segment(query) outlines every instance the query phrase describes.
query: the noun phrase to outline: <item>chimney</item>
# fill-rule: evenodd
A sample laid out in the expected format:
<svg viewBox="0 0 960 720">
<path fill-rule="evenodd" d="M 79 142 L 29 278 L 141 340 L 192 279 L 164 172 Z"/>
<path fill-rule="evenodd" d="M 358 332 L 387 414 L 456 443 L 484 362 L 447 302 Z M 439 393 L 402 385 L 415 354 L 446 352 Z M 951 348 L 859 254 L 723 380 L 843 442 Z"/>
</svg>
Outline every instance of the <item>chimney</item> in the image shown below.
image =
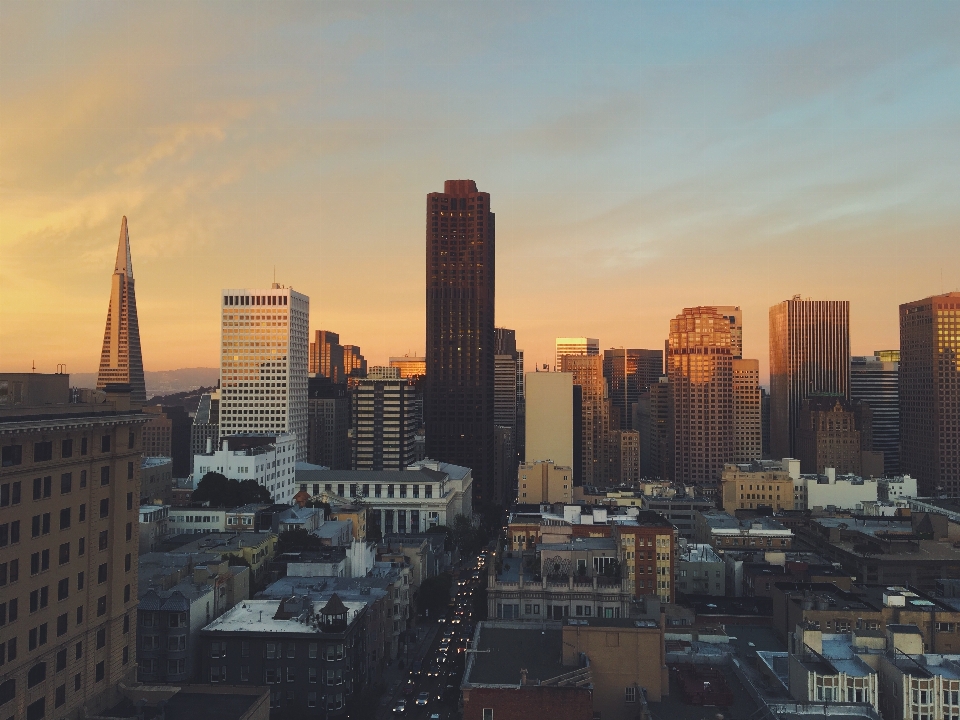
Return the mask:
<svg viewBox="0 0 960 720">
<path fill-rule="evenodd" d="M 528 673 L 527 669 L 523 668 L 521 668 L 520 672 L 521 676 L 521 680 L 520 682 L 521 686 L 525 686 L 527 683 L 527 673 Z"/>
</svg>

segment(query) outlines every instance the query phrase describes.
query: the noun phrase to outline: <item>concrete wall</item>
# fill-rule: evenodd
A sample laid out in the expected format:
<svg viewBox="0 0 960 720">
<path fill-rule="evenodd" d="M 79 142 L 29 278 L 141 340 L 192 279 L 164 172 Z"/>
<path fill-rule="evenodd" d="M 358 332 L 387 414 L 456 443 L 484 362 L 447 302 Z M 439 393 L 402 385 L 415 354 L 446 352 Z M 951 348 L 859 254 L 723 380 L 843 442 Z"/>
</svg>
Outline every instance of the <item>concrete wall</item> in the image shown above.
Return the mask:
<svg viewBox="0 0 960 720">
<path fill-rule="evenodd" d="M 558 465 L 573 467 L 573 373 L 525 373 L 526 424 L 526 461 L 531 462 L 538 460 L 551 460 Z"/>
</svg>

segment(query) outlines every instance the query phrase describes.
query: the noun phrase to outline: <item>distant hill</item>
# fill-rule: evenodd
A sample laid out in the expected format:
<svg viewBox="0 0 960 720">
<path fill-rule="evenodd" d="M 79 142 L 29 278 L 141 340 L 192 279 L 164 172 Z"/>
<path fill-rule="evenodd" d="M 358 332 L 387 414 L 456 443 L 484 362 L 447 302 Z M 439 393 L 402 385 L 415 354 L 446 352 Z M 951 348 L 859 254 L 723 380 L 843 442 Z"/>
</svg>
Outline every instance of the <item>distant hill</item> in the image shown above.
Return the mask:
<svg viewBox="0 0 960 720">
<path fill-rule="evenodd" d="M 177 406 L 181 406 L 185 408 L 187 412 L 191 414 L 196 412 L 201 397 L 204 393 L 208 393 L 215 389 L 215 385 L 210 387 L 202 387 L 178 393 L 174 393 L 165 395 L 158 395 L 151 397 L 148 401 L 148 405 Z"/>
<path fill-rule="evenodd" d="M 166 396 L 181 393 L 199 388 L 206 388 L 215 387 L 219 379 L 220 372 L 218 368 L 185 368 L 167 371 L 145 371 L 145 382 L 148 399 L 159 395 Z M 71 373 L 70 382 L 71 386 L 91 388 L 96 387 L 97 373 Z"/>
</svg>

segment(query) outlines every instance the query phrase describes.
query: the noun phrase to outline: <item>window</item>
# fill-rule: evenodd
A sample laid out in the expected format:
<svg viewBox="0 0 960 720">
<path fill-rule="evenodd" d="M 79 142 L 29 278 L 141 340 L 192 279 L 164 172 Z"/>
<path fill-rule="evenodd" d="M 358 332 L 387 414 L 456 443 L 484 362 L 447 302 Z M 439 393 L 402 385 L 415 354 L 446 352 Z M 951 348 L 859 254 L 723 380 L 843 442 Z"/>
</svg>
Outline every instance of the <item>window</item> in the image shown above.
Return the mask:
<svg viewBox="0 0 960 720">
<path fill-rule="evenodd" d="M 80 660 L 83 656 L 83 647 L 82 642 L 77 642 L 75 648 L 75 659 Z"/>
<path fill-rule="evenodd" d="M 97 602 L 97 616 L 99 617 L 105 615 L 107 610 L 106 596 L 101 596 Z"/>
<path fill-rule="evenodd" d="M 105 647 L 106 641 L 105 628 L 101 628 L 97 630 L 96 639 L 96 648 L 101 649 Z"/>
<path fill-rule="evenodd" d="M 109 498 L 105 498 L 100 501 L 99 510 L 99 517 L 102 518 L 108 517 L 109 513 Z"/>
<path fill-rule="evenodd" d="M 102 551 L 107 549 L 108 545 L 108 530 L 104 530 L 99 533 L 98 540 L 98 549 Z"/>
<path fill-rule="evenodd" d="M 73 453 L 73 440 L 68 438 L 61 440 L 61 458 L 68 458 L 72 457 Z"/>
<path fill-rule="evenodd" d="M 136 437 L 134 432 L 130 432 L 128 436 L 128 449 L 132 449 L 135 447 L 135 443 Z"/>
<path fill-rule="evenodd" d="M 296 674 L 295 671 L 295 667 L 291 666 L 287 666 L 287 682 L 295 682 L 295 678 Z"/>
<path fill-rule="evenodd" d="M 186 627 L 186 613 L 170 613 L 168 620 L 168 624 L 170 628 L 177 627 Z"/>
<path fill-rule="evenodd" d="M 250 655 L 250 645 L 249 641 L 241 641 L 241 658 L 248 658 Z"/>
<path fill-rule="evenodd" d="M 492 708 L 483 708 L 483 720 L 494 720 L 494 714 Z"/>
<path fill-rule="evenodd" d="M 68 529 L 71 524 L 71 508 L 62 508 L 60 512 L 59 529 L 61 530 Z"/>
<path fill-rule="evenodd" d="M 51 460 L 53 455 L 53 445 L 51 441 L 34 442 L 34 462 L 42 462 Z"/>
<path fill-rule="evenodd" d="M 87 470 L 80 470 L 80 488 L 83 489 L 87 487 Z"/>
<path fill-rule="evenodd" d="M 314 667 L 310 667 L 308 670 L 308 683 L 317 683 L 318 675 L 318 670 Z"/>
<path fill-rule="evenodd" d="M 317 658 L 318 648 L 318 643 L 312 642 L 308 644 L 308 656 L 311 660 Z"/>
<path fill-rule="evenodd" d="M 110 466 L 104 466 L 100 468 L 100 482 L 101 486 L 109 485 L 110 479 Z"/>
<path fill-rule="evenodd" d="M 72 473 L 65 473 L 61 475 L 61 495 L 69 494 L 72 490 Z"/>
<path fill-rule="evenodd" d="M 134 462 L 127 462 L 127 479 L 131 481 L 134 477 Z"/>
<path fill-rule="evenodd" d="M 68 627 L 68 617 L 66 613 L 59 615 L 57 621 L 57 636 L 59 637 L 67 633 Z"/>
<path fill-rule="evenodd" d="M 78 517 L 78 522 L 84 522 L 86 518 L 86 504 L 82 504 L 79 506 Z"/>
<path fill-rule="evenodd" d="M 106 563 L 104 563 L 99 565 L 98 570 L 98 584 L 101 584 L 107 582 L 107 578 L 108 572 Z"/>
<path fill-rule="evenodd" d="M 78 606 L 76 612 L 76 622 L 77 626 L 83 625 L 83 606 Z"/>
<path fill-rule="evenodd" d="M 78 591 L 84 589 L 84 572 L 80 571 L 77 576 L 77 587 Z"/>
<path fill-rule="evenodd" d="M 275 659 L 279 657 L 277 653 L 277 643 L 266 643 L 266 659 Z"/>
<path fill-rule="evenodd" d="M 76 673 L 74 679 L 74 685 L 75 691 L 79 691 L 81 687 L 81 673 Z"/>
<path fill-rule="evenodd" d="M 40 720 L 45 717 L 45 698 L 41 698 L 27 706 L 26 720 Z"/>
<path fill-rule="evenodd" d="M 307 696 L 307 706 L 312 708 L 316 706 L 317 696 L 317 692 L 309 692 Z"/>
<path fill-rule="evenodd" d="M 28 688 L 31 688 L 42 682 L 46 679 L 46 663 L 41 662 L 33 666 L 28 672 Z"/>
<path fill-rule="evenodd" d="M 58 583 L 58 600 L 63 600 L 67 598 L 69 594 L 69 578 L 62 578 Z"/>
<path fill-rule="evenodd" d="M 63 543 L 59 546 L 59 557 L 58 559 L 59 565 L 63 565 L 69 563 L 70 559 L 70 543 L 69 542 Z"/>
<path fill-rule="evenodd" d="M 129 615 L 124 615 L 123 622 L 122 631 L 123 635 L 129 633 L 129 625 L 130 627 L 129 619 Z"/>
<path fill-rule="evenodd" d="M 126 540 L 129 541 L 132 539 L 132 523 L 128 522 L 126 525 Z"/>
<path fill-rule="evenodd" d="M 132 510 L 133 506 L 133 493 L 131 492 L 132 493 L 127 493 L 126 500 L 127 498 L 127 510 Z"/>
<path fill-rule="evenodd" d="M 249 682 L 249 671 L 250 669 L 248 665 L 240 666 L 240 682 Z"/>
<path fill-rule="evenodd" d="M 122 664 L 124 665 L 128 664 L 129 660 L 129 646 L 124 646 L 122 652 Z"/>
<path fill-rule="evenodd" d="M 105 665 L 104 660 L 96 664 L 95 671 L 95 682 L 99 682 L 103 680 L 105 676 Z"/>
<path fill-rule="evenodd" d="M 0 452 L 0 461 L 3 467 L 13 466 L 22 464 L 22 445 L 11 445 L 9 446 L 4 446 Z"/>
<path fill-rule="evenodd" d="M 105 453 L 110 452 L 111 440 L 111 435 L 105 435 L 101 437 L 101 452 Z"/>
<path fill-rule="evenodd" d="M 213 683 L 226 682 L 226 666 L 211 666 L 210 671 L 210 682 Z"/>
<path fill-rule="evenodd" d="M 185 658 L 174 660 L 168 660 L 167 669 L 168 674 L 181 674 L 185 673 Z"/>
</svg>

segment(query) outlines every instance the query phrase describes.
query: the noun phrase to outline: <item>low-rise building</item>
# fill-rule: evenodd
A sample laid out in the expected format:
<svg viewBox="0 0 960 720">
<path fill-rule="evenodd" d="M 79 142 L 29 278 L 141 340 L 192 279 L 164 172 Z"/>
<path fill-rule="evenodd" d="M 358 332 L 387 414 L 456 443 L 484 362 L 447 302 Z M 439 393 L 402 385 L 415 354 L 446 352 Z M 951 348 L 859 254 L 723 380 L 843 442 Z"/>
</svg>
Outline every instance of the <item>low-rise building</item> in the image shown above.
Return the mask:
<svg viewBox="0 0 960 720">
<path fill-rule="evenodd" d="M 572 501 L 573 475 L 572 468 L 564 466 L 555 465 L 552 461 L 546 460 L 520 464 L 517 473 L 518 490 L 517 495 L 517 502 L 525 504 L 556 503 L 564 503 L 568 504 Z"/>
<path fill-rule="evenodd" d="M 917 480 L 909 475 L 880 478 L 878 486 L 878 499 L 891 502 L 907 498 L 914 498 L 918 496 L 917 487 Z"/>
<path fill-rule="evenodd" d="M 588 660 L 593 688 L 593 701 L 594 717 L 617 720 L 633 720 L 639 716 L 643 701 L 660 702 L 664 694 L 669 694 L 668 670 L 666 663 L 663 620 L 593 619 L 571 619 L 564 623 L 562 630 L 564 665 L 574 665 L 578 658 L 585 655 Z"/>
<path fill-rule="evenodd" d="M 298 485 L 311 494 L 313 498 L 334 505 L 342 506 L 351 498 L 361 499 L 366 509 L 366 522 L 378 527 L 381 535 L 392 534 L 418 534 L 438 525 L 451 526 L 457 514 L 472 518 L 472 471 L 468 468 L 430 460 L 414 462 L 404 470 L 360 470 L 348 471 L 326 470 L 298 470 Z"/>
<path fill-rule="evenodd" d="M 725 464 L 721 476 L 721 495 L 723 509 L 731 515 L 738 510 L 768 508 L 774 511 L 789 510 L 794 509 L 794 482 L 789 471 L 780 462 L 755 461 L 751 463 L 735 464 Z"/>
<path fill-rule="evenodd" d="M 862 512 L 866 504 L 878 500 L 878 480 L 874 478 L 865 478 L 855 475 L 837 475 L 834 468 L 826 468 L 824 474 L 802 474 L 794 482 L 795 507 L 799 510 L 810 510 L 816 512 L 827 510 L 850 510 Z"/>
<path fill-rule="evenodd" d="M 154 551 L 160 544 L 168 532 L 169 506 L 141 505 L 139 509 L 139 555 Z"/>
<path fill-rule="evenodd" d="M 690 495 L 666 497 L 662 496 L 644 495 L 642 499 L 642 509 L 657 512 L 676 528 L 680 537 L 690 541 L 694 540 L 695 515 L 699 511 L 716 509 L 714 501 L 706 498 L 697 498 Z"/>
<path fill-rule="evenodd" d="M 726 588 L 726 575 L 724 561 L 709 544 L 688 544 L 682 543 L 677 548 L 675 564 L 675 588 L 678 593 L 724 596 Z"/>
<path fill-rule="evenodd" d="M 166 552 L 189 553 L 207 553 L 227 557 L 241 558 L 251 570 L 250 587 L 261 586 L 266 578 L 268 565 L 275 555 L 277 536 L 272 533 L 258 533 L 250 532 L 228 533 L 209 533 L 202 535 L 185 535 L 168 537 L 164 542 L 161 549 Z"/>
<path fill-rule="evenodd" d="M 590 720 L 594 719 L 593 696 L 588 658 L 583 653 L 572 656 L 567 662 L 561 623 L 553 622 L 534 625 L 497 621 L 480 622 L 474 634 L 473 649 L 466 661 L 462 686 L 463 720 L 515 720 L 530 718 L 550 718 L 554 720 Z"/>
<path fill-rule="evenodd" d="M 291 504 L 298 489 L 295 483 L 295 467 L 297 451 L 296 436 L 290 432 L 276 435 L 237 435 L 222 438 L 219 450 L 213 448 L 212 452 L 193 455 L 193 475 L 195 485 L 209 472 L 215 472 L 239 481 L 252 480 L 266 488 L 276 502 Z"/>
<path fill-rule="evenodd" d="M 253 600 L 242 603 L 200 630 L 201 680 L 211 684 L 269 686 L 271 710 L 281 717 L 297 714 L 303 717 L 331 718 L 345 716 L 349 702 L 363 686 L 366 668 L 366 603 L 342 600 L 335 594 L 321 607 L 306 597 L 292 597 L 279 600 Z"/>
<path fill-rule="evenodd" d="M 695 517 L 695 542 L 702 544 L 709 544 L 716 550 L 721 552 L 727 549 L 756 549 L 789 550 L 793 542 L 793 531 L 789 529 L 772 517 L 760 517 L 741 520 L 726 512 L 718 511 L 698 511 Z"/>
<path fill-rule="evenodd" d="M 141 459 L 140 477 L 141 481 L 140 494 L 140 503 L 163 505 L 172 502 L 174 483 L 173 476 L 173 466 L 172 459 L 168 457 L 145 457 Z"/>
</svg>

